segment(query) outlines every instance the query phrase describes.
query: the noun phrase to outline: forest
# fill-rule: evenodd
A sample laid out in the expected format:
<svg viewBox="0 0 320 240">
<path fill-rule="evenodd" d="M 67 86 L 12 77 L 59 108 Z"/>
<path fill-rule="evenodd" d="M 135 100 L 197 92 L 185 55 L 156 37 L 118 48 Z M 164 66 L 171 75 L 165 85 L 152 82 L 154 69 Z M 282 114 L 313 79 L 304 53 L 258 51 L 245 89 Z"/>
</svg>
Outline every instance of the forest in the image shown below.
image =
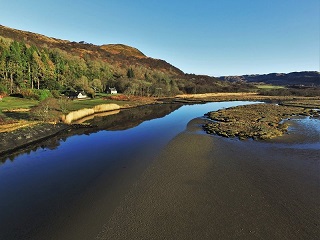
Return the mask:
<svg viewBox="0 0 320 240">
<path fill-rule="evenodd" d="M 0 37 L 0 94 L 4 95 L 19 94 L 28 98 L 39 98 L 44 89 L 49 90 L 53 96 L 57 96 L 62 93 L 78 91 L 84 91 L 93 97 L 99 92 L 105 92 L 111 87 L 116 87 L 118 92 L 130 95 L 147 96 L 172 96 L 181 93 L 199 93 L 210 92 L 245 91 L 251 89 L 251 85 L 240 83 L 233 83 L 226 81 L 222 81 L 212 77 L 195 75 L 181 74 L 170 74 L 169 71 L 151 68 L 136 61 L 131 61 L 131 65 L 127 58 L 122 64 L 118 62 L 109 63 L 106 59 L 99 58 L 95 58 L 91 55 L 86 53 L 78 55 L 57 48 L 45 47 L 39 47 L 22 42 L 13 40 L 9 38 Z"/>
</svg>

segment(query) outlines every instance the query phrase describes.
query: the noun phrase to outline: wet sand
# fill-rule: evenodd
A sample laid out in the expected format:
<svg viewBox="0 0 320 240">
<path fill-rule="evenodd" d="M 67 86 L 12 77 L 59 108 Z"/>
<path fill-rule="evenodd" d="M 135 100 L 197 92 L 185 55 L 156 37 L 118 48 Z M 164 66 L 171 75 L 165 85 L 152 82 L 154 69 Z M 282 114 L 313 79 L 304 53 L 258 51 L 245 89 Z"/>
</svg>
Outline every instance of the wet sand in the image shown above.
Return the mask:
<svg viewBox="0 0 320 240">
<path fill-rule="evenodd" d="M 104 225 L 95 239 L 317 239 L 320 235 L 320 148 L 309 148 L 305 146 L 298 148 L 292 148 L 292 142 L 286 144 L 279 139 L 273 142 L 245 141 L 234 140 L 203 134 L 200 127 L 201 119 L 195 119 L 189 123 L 187 129 L 172 140 L 148 169 L 143 173 L 141 177 L 132 187 L 110 216 L 105 219 Z M 319 139 L 314 139 L 319 143 Z"/>
</svg>

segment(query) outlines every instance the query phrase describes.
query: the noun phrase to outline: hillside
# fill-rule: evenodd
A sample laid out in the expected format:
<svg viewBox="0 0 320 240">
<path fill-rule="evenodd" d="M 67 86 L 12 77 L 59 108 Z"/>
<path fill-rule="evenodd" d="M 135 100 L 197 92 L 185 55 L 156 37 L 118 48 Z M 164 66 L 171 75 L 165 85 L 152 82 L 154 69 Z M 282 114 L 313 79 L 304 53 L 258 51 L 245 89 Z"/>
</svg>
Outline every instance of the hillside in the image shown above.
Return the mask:
<svg viewBox="0 0 320 240">
<path fill-rule="evenodd" d="M 158 70 L 164 73 L 175 76 L 183 75 L 183 72 L 165 61 L 145 56 L 142 52 L 135 48 L 120 44 L 111 44 L 99 46 L 83 41 L 77 42 L 58 39 L 26 31 L 14 29 L 0 25 L 0 36 L 14 40 L 19 42 L 23 42 L 29 45 L 33 45 L 39 48 L 60 49 L 72 55 L 78 56 L 82 58 L 87 57 L 104 61 L 112 65 L 120 65 L 128 67 L 132 65 L 142 65 L 147 68 L 151 68 L 155 70 Z"/>
<path fill-rule="evenodd" d="M 222 80 L 232 81 L 236 82 L 259 83 L 263 83 L 284 86 L 320 86 L 320 72 L 314 71 L 304 71 L 302 72 L 295 72 L 284 74 L 286 73 L 274 73 L 259 75 L 254 75 L 232 76 L 225 76 L 219 78 Z"/>
<path fill-rule="evenodd" d="M 146 58 L 146 57 L 141 51 L 137 49 L 126 45 L 120 44 L 109 44 L 105 45 L 102 45 L 100 48 L 107 51 L 108 52 L 114 54 L 121 54 L 126 56 L 130 56 L 138 58 Z"/>
<path fill-rule="evenodd" d="M 222 81 L 213 77 L 202 75 L 186 74 L 179 69 L 163 60 L 149 57 L 136 48 L 120 44 L 109 44 L 98 46 L 84 41 L 74 42 L 54 38 L 26 31 L 17 30 L 0 25 L 0 93 L 9 94 L 18 93 L 33 99 L 35 90 L 47 89 L 54 92 L 56 96 L 62 92 L 79 91 L 83 90 L 93 96 L 97 92 L 105 92 L 111 87 L 116 87 L 118 92 L 130 95 L 147 96 L 172 96 L 183 93 L 225 92 L 230 91 L 235 92 L 252 90 L 252 85 L 240 82 Z"/>
</svg>

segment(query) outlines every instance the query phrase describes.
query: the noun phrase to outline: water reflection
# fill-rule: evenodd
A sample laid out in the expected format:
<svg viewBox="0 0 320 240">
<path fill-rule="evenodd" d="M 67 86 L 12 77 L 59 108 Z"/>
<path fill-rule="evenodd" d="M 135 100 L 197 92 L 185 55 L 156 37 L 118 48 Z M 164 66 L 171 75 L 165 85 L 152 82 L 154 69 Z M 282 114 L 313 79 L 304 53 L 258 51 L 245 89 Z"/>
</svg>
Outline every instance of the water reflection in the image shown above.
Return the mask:
<svg viewBox="0 0 320 240">
<path fill-rule="evenodd" d="M 220 108 L 246 104 L 251 102 L 225 102 L 197 105 L 156 105 L 126 110 L 111 116 L 95 118 L 89 121 L 98 127 L 94 128 L 73 130 L 52 138 L 40 144 L 31 147 L 22 152 L 17 153 L 18 156 L 10 156 L 0 167 L 0 239 L 35 239 L 35 235 L 40 231 L 46 231 L 56 223 L 58 227 L 70 225 L 80 209 L 87 208 L 97 222 L 99 216 L 104 219 L 104 217 L 126 190 L 126 186 L 132 184 L 139 175 L 154 159 L 165 145 L 180 132 L 184 131 L 189 121 L 206 113 Z M 101 209 L 94 209 L 95 201 L 105 201 L 106 207 L 105 212 Z M 63 225 L 58 225 L 60 220 Z"/>
<path fill-rule="evenodd" d="M 320 119 L 318 118 L 296 116 L 288 120 L 283 121 L 290 125 L 288 130 L 288 134 L 284 135 L 284 136 L 277 139 L 273 142 L 280 143 L 278 147 L 294 149 L 309 149 L 320 150 Z"/>
<path fill-rule="evenodd" d="M 16 157 L 24 153 L 29 154 L 38 150 L 39 149 L 47 149 L 52 150 L 56 149 L 60 146 L 61 142 L 65 142 L 69 137 L 76 135 L 89 135 L 96 132 L 103 130 L 108 130 L 112 131 L 119 130 L 124 130 L 132 128 L 144 122 L 152 119 L 161 118 L 176 110 L 182 106 L 181 104 L 164 104 L 160 105 L 151 105 L 134 108 L 119 110 L 103 113 L 97 114 L 90 116 L 84 118 L 76 122 L 81 123 L 86 122 L 90 123 L 95 127 L 89 128 L 72 129 L 68 131 L 60 133 L 59 135 L 51 137 L 50 139 L 45 140 L 40 143 L 36 143 L 25 148 L 17 150 L 14 153 L 6 154 L 0 157 L 0 165 L 7 160 L 13 161 Z"/>
</svg>

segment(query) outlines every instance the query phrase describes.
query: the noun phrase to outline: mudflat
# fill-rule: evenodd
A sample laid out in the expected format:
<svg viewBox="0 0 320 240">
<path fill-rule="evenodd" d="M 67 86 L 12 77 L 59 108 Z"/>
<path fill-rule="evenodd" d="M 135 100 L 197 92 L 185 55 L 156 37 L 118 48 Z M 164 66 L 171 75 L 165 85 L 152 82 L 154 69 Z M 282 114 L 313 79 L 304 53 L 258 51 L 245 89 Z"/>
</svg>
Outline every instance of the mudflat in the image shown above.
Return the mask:
<svg viewBox="0 0 320 240">
<path fill-rule="evenodd" d="M 99 233 L 96 239 L 317 239 L 320 235 L 320 179 L 319 175 L 320 163 L 320 148 L 315 146 L 320 142 L 317 133 L 312 135 L 312 140 L 304 134 L 288 136 L 270 141 L 257 141 L 249 140 L 243 141 L 208 135 L 201 133 L 202 119 L 195 119 L 189 123 L 187 129 L 172 140 L 157 159 L 146 171 L 120 203 Z M 298 123 L 295 130 L 299 132 Z"/>
</svg>

